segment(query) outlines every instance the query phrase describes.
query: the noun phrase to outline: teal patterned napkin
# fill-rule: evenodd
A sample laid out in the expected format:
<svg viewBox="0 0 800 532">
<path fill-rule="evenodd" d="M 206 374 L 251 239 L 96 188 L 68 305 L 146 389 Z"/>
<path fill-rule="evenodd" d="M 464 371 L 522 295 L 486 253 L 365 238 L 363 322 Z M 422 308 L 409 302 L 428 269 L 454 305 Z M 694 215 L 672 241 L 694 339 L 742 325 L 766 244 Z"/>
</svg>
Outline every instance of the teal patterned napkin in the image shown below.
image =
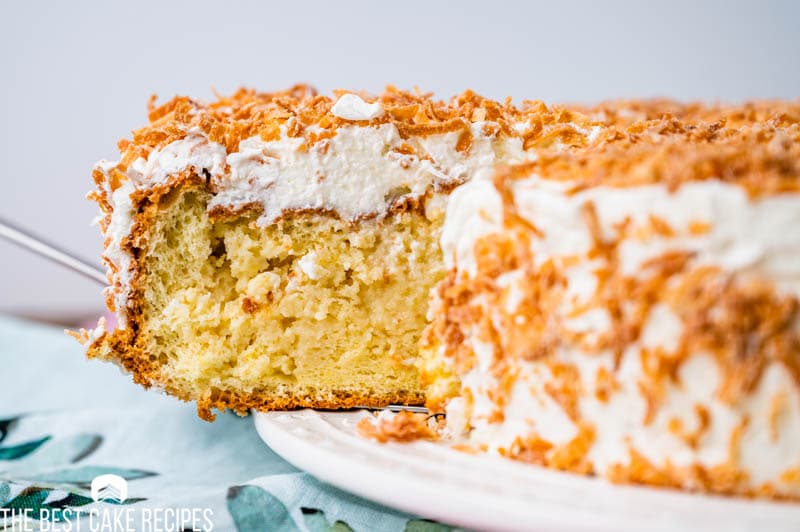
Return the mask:
<svg viewBox="0 0 800 532">
<path fill-rule="evenodd" d="M 113 365 L 86 361 L 81 346 L 59 330 L 0 315 L 0 354 L 3 394 L 0 404 L 0 529 L 31 530 L 200 530 L 373 531 L 450 531 L 450 527 L 416 518 L 372 503 L 322 483 L 276 456 L 259 438 L 250 419 L 225 413 L 209 424 L 197 418 L 194 406 L 138 388 Z M 127 479 L 127 496 L 122 499 L 92 497 L 92 480 L 108 473 Z"/>
</svg>

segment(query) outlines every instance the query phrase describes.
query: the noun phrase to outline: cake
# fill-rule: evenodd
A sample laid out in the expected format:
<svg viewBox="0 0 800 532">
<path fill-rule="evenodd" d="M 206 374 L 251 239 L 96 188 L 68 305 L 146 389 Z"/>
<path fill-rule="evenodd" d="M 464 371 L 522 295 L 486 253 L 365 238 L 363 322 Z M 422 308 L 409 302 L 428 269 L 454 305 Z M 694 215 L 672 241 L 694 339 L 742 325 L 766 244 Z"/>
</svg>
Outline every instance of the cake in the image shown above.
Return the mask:
<svg viewBox="0 0 800 532">
<path fill-rule="evenodd" d="M 253 409 L 380 407 L 391 403 L 415 405 L 425 401 L 416 366 L 419 339 L 425 326 L 429 292 L 445 273 L 439 241 L 447 195 L 459 185 L 501 163 L 522 162 L 540 150 L 576 149 L 591 143 L 601 128 L 580 113 L 531 101 L 518 106 L 485 99 L 468 91 L 444 103 L 426 94 L 404 92 L 390 87 L 376 97 L 344 91 L 325 96 L 300 84 L 283 92 L 263 93 L 243 89 L 208 104 L 179 96 L 161 105 L 149 104 L 149 124 L 119 143 L 120 160 L 98 162 L 92 175 L 98 188 L 89 196 L 100 205 L 99 224 L 104 236 L 104 261 L 108 268 L 107 306 L 118 316 L 114 330 L 101 321 L 96 329 L 78 335 L 88 346 L 88 357 L 116 362 L 141 385 L 157 387 L 180 399 L 196 402 L 200 417 L 211 420 L 215 409 L 245 413 Z"/>
<path fill-rule="evenodd" d="M 447 101 L 389 87 L 380 95 L 342 91 L 322 96 L 306 85 L 273 94 L 243 89 L 206 104 L 182 96 L 149 108 L 149 124 L 119 143 L 120 160 L 99 162 L 93 171 L 108 274 L 107 305 L 117 316 L 117 325 L 79 333 L 91 357 L 118 363 L 138 383 L 196 403 L 200 416 L 211 421 L 214 410 L 251 411 L 307 407 L 328 409 L 426 404 L 440 424 L 410 413 L 386 414 L 361 426 L 365 435 L 380 440 L 439 439 L 464 451 L 494 454 L 547 467 L 621 481 L 715 493 L 800 499 L 800 104 L 760 101 L 737 106 L 688 104 L 667 100 L 620 100 L 593 106 L 549 106 L 537 101 L 499 103 L 468 91 Z"/>
<path fill-rule="evenodd" d="M 492 178 L 475 178 L 450 196 L 442 237 L 445 277 L 437 286 L 430 311 L 432 323 L 423 335 L 420 365 L 430 410 L 446 413 L 446 433 L 460 450 L 493 454 L 561 470 L 604 477 L 614 482 L 637 483 L 713 493 L 800 499 L 800 115 L 797 104 L 750 104 L 743 106 L 684 106 L 668 102 L 620 102 L 581 110 L 605 127 L 596 143 L 587 149 L 539 153 L 535 161 L 500 168 Z"/>
</svg>

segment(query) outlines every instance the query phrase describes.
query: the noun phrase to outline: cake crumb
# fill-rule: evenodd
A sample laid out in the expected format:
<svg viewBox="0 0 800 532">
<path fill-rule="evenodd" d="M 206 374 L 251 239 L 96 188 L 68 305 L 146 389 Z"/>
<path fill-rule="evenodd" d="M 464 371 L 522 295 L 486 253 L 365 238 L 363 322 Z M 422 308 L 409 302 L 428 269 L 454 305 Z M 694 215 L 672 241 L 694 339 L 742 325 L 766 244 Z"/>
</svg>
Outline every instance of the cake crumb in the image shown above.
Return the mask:
<svg viewBox="0 0 800 532">
<path fill-rule="evenodd" d="M 107 323 L 105 317 L 100 317 L 96 326 L 95 329 L 89 329 L 81 328 L 77 331 L 66 329 L 64 331 L 67 335 L 72 337 L 78 341 L 82 345 L 87 346 L 92 344 L 106 334 L 107 330 Z"/>
<path fill-rule="evenodd" d="M 382 413 L 376 417 L 366 417 L 360 420 L 357 426 L 358 431 L 361 436 L 373 439 L 381 443 L 386 443 L 390 441 L 401 442 L 408 442 L 421 439 L 433 441 L 439 439 L 438 434 L 429 426 L 429 416 L 425 414 L 402 411 L 387 415 Z"/>
</svg>

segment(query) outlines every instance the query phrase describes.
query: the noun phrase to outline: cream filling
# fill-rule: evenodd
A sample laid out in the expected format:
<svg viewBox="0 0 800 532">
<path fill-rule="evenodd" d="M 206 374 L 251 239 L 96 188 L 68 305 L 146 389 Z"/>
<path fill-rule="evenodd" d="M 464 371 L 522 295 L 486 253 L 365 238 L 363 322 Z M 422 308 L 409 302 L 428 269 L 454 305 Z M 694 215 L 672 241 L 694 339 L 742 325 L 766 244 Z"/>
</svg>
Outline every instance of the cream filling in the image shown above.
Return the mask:
<svg viewBox="0 0 800 532">
<path fill-rule="evenodd" d="M 224 173 L 226 162 L 226 150 L 222 145 L 210 141 L 199 128 L 192 128 L 187 132 L 187 136 L 182 139 L 171 143 L 159 150 L 153 150 L 146 159 L 140 158 L 134 161 L 128 171 L 127 176 L 140 188 L 147 188 L 168 182 L 169 178 L 189 168 L 194 168 L 197 173 L 201 175 L 206 172 L 213 177 Z"/>
<path fill-rule="evenodd" d="M 460 183 L 500 162 L 511 163 L 524 161 L 528 156 L 518 138 L 493 138 L 483 135 L 484 123 L 472 124 L 473 144 L 467 155 L 456 150 L 459 131 L 422 138 L 403 140 L 393 124 L 340 127 L 333 138 L 320 141 L 307 149 L 304 139 L 288 137 L 285 126 L 279 140 L 265 142 L 256 136 L 242 141 L 237 152 L 225 155 L 224 147 L 207 139 L 198 129 L 192 129 L 185 138 L 171 143 L 159 150 L 153 150 L 146 159 L 136 159 L 128 171 L 128 176 L 138 190 L 169 182 L 169 178 L 189 168 L 202 175 L 207 174 L 219 188 L 210 207 L 236 207 L 255 202 L 265 208 L 260 224 L 268 225 L 286 211 L 300 209 L 320 209 L 334 212 L 347 219 L 356 219 L 365 215 L 382 215 L 397 201 L 408 198 L 417 198 L 438 187 Z M 398 149 L 405 143 L 413 143 L 421 156 L 400 153 Z"/>
<path fill-rule="evenodd" d="M 696 264 L 716 265 L 726 272 L 771 280 L 782 292 L 800 297 L 800 232 L 789 229 L 800 226 L 800 195 L 787 193 L 752 200 L 739 186 L 713 181 L 687 183 L 673 193 L 658 185 L 623 188 L 598 187 L 570 195 L 563 192 L 570 185 L 532 177 L 515 183 L 513 190 L 518 212 L 545 234 L 530 243 L 537 263 L 553 259 L 569 279 L 563 309 L 565 315 L 590 298 L 597 287 L 589 260 L 570 267 L 560 259 L 585 254 L 593 243 L 582 211 L 586 202 L 594 202 L 602 231 L 609 237 L 615 236 L 615 225 L 629 217 L 633 229 L 619 245 L 620 266 L 626 274 L 635 275 L 645 261 L 672 250 L 694 251 Z M 605 403 L 594 396 L 598 368 L 613 369 L 613 355 L 609 352 L 589 355 L 571 346 L 560 347 L 555 359 L 574 365 L 580 374 L 579 412 L 596 427 L 596 439 L 588 457 L 600 473 L 615 463 L 627 464 L 629 445 L 655 464 L 719 466 L 728 459 L 731 433 L 746 415 L 750 420 L 741 439 L 737 465 L 749 473 L 752 486 L 768 481 L 778 483 L 785 492 L 800 493 L 800 486 L 780 483 L 780 473 L 800 464 L 800 391 L 786 368 L 776 362 L 767 367 L 755 391 L 732 406 L 721 402 L 715 395 L 721 374 L 715 360 L 706 353 L 695 353 L 681 366 L 678 384 L 670 384 L 654 419 L 648 426 L 644 422 L 647 404 L 637 384 L 645 378 L 639 354 L 641 346 L 673 350 L 684 325 L 664 304 L 653 307 L 639 341 L 627 348 L 615 377 L 621 388 Z M 469 333 L 465 340 L 479 359 L 475 367 L 461 378 L 462 388 L 471 390 L 475 402 L 471 410 L 460 397 L 451 401 L 447 409 L 448 428 L 453 435 L 470 431 L 469 440 L 497 451 L 534 432 L 556 444 L 567 443 L 579 429 L 543 387 L 554 378 L 546 365 L 517 361 L 519 374 L 504 411 L 504 422 L 487 421 L 497 407 L 488 394 L 495 383 L 486 363 L 494 358 L 493 348 Z M 451 194 L 441 243 L 449 268 L 455 268 L 461 277 L 476 276 L 475 242 L 482 237 L 502 232 L 502 202 L 492 183 L 475 179 Z M 479 297 L 475 302 L 490 313 L 512 313 L 522 296 L 516 284 L 524 272 L 511 270 L 497 280 L 506 291 L 505 309 L 488 308 Z M 595 308 L 565 321 L 572 330 L 602 333 L 611 325 L 607 312 Z M 694 448 L 667 429 L 671 419 L 679 419 L 685 434 L 696 429 L 699 422 L 694 405 L 701 405 L 709 411 L 711 423 Z M 667 222 L 676 234 L 669 238 L 645 232 L 653 215 Z M 697 234 L 689 230 L 699 222 L 709 225 L 707 233 Z M 783 406 L 776 416 L 776 400 Z M 774 419 L 775 439 L 769 421 Z"/>
<path fill-rule="evenodd" d="M 472 125 L 475 140 L 468 154 L 461 154 L 455 148 L 460 133 L 455 132 L 418 139 L 402 140 L 394 124 L 384 124 L 374 127 L 347 126 L 339 128 L 332 139 L 321 141 L 308 149 L 304 149 L 304 139 L 285 136 L 278 140 L 266 142 L 257 137 L 240 142 L 239 151 L 228 156 L 230 173 L 214 177 L 219 189 L 210 206 L 238 206 L 255 203 L 264 208 L 259 224 L 268 225 L 288 210 L 309 209 L 331 211 L 346 219 L 353 220 L 366 215 L 384 215 L 395 202 L 424 196 L 428 191 L 465 181 L 478 172 L 488 169 L 499 160 L 510 162 L 525 160 L 519 139 L 494 139 L 482 135 L 483 124 Z M 406 142 L 416 143 L 417 152 L 428 157 L 400 153 L 399 148 Z"/>
</svg>

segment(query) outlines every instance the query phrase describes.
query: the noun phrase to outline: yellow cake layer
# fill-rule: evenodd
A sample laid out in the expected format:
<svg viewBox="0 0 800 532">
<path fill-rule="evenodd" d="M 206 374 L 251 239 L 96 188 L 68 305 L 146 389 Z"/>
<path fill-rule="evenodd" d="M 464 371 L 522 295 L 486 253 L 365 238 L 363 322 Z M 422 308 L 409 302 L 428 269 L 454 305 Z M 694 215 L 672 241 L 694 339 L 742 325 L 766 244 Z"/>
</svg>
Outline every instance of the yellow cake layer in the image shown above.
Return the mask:
<svg viewBox="0 0 800 532">
<path fill-rule="evenodd" d="M 323 407 L 387 404 L 391 402 L 421 403 L 423 397 L 414 365 L 431 287 L 440 279 L 443 265 L 437 241 L 442 222 L 417 212 L 396 213 L 382 219 L 345 222 L 326 214 L 297 214 L 264 228 L 257 226 L 253 214 L 212 222 L 207 213 L 208 193 L 188 189 L 162 207 L 149 231 L 138 287 L 141 305 L 135 349 L 154 362 L 147 379 L 184 399 L 197 401 L 202 414 L 209 415 L 208 407 L 220 400 L 241 413 L 250 408 Z"/>
</svg>

